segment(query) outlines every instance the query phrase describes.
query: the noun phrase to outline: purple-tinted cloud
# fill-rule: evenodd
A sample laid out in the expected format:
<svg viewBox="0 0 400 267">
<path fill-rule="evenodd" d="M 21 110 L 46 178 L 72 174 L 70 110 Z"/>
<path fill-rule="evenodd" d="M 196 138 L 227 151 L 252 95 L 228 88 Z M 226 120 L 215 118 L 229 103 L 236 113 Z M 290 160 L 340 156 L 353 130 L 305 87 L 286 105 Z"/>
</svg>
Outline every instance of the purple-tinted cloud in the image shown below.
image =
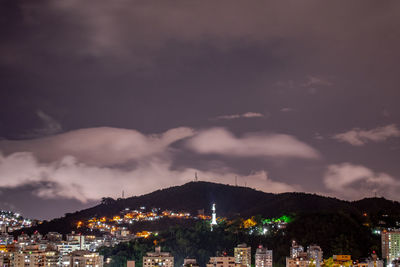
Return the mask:
<svg viewBox="0 0 400 267">
<path fill-rule="evenodd" d="M 274 193 L 300 190 L 299 186 L 285 184 L 285 183 L 271 180 L 264 170 L 246 175 L 241 175 L 227 169 L 202 171 L 192 168 L 173 169 L 171 159 L 153 159 L 146 161 L 141 161 L 131 170 L 89 165 L 78 161 L 73 156 L 66 156 L 59 160 L 49 163 L 40 163 L 31 152 L 20 152 L 5 156 L 0 155 L 0 177 L 7 177 L 7 179 L 0 179 L 0 187 L 7 188 L 13 188 L 26 185 L 32 185 L 42 183 L 47 184 L 37 188 L 34 193 L 38 196 L 44 198 L 63 198 L 76 199 L 84 203 L 91 200 L 97 200 L 104 196 L 118 197 L 123 189 L 127 195 L 138 195 L 151 192 L 155 187 L 162 188 L 182 184 L 193 180 L 194 174 L 198 173 L 201 180 L 215 182 L 233 184 L 234 177 L 239 176 L 241 181 L 245 181 L 248 186 Z"/>
<path fill-rule="evenodd" d="M 260 118 L 265 117 L 265 115 L 261 113 L 255 112 L 247 112 L 242 114 L 238 114 L 224 115 L 218 116 L 213 120 L 230 120 L 242 118 Z"/>
<path fill-rule="evenodd" d="M 242 175 L 226 166 L 222 168 L 210 168 L 204 171 L 188 166 L 174 167 L 174 157 L 171 145 L 177 141 L 185 139 L 194 135 L 194 130 L 184 127 L 172 129 L 160 134 L 154 134 L 146 135 L 134 130 L 107 128 L 100 128 L 84 129 L 39 139 L 15 141 L 0 140 L 0 150 L 5 151 L 7 155 L 0 154 L 0 187 L 7 188 L 14 188 L 26 185 L 39 185 L 34 193 L 38 196 L 44 198 L 62 198 L 75 199 L 84 203 L 88 201 L 95 200 L 107 195 L 118 196 L 123 189 L 128 194 L 136 195 L 151 192 L 156 184 L 158 188 L 180 184 L 193 180 L 194 173 L 198 173 L 202 180 L 227 183 L 231 183 L 236 175 L 249 186 L 270 192 L 282 192 L 300 190 L 299 186 L 276 181 L 269 178 L 265 170 L 259 170 L 246 175 Z M 300 142 L 296 143 L 293 137 L 279 136 L 285 140 L 289 141 L 300 147 Z M 257 139 L 253 139 L 253 145 L 256 145 Z"/>
<path fill-rule="evenodd" d="M 374 194 L 384 195 L 392 199 L 400 200 L 397 193 L 400 188 L 400 182 L 393 177 L 385 173 L 378 173 L 364 166 L 348 163 L 343 163 L 341 164 L 334 164 L 329 166 L 324 176 L 323 180 L 325 185 L 334 195 L 349 199 L 359 199 L 366 196 L 374 196 Z"/>
<path fill-rule="evenodd" d="M 332 137 L 341 142 L 345 142 L 350 144 L 354 146 L 360 146 L 364 145 L 369 142 L 382 142 L 390 138 L 396 137 L 400 137 L 400 131 L 395 124 L 385 126 L 367 130 L 356 128 L 346 132 L 337 134 Z"/>
<path fill-rule="evenodd" d="M 187 141 L 187 146 L 195 152 L 203 154 L 216 154 L 231 157 L 267 157 L 290 158 L 297 158 L 316 159 L 320 157 L 319 153 L 315 149 L 292 136 L 283 134 L 249 134 L 242 137 L 237 137 L 227 130 L 223 128 L 214 128 L 197 133 L 197 135 Z"/>
<path fill-rule="evenodd" d="M 48 137 L 31 140 L 20 140 L 16 141 L 0 140 L 0 150 L 8 154 L 18 152 L 24 152 L 28 151 L 33 153 L 42 161 L 50 161 L 59 160 L 66 156 L 71 156 L 84 163 L 99 166 L 118 165 L 137 160 L 144 160 L 148 158 L 161 156 L 168 151 L 169 146 L 176 141 L 192 136 L 194 132 L 192 129 L 184 127 L 171 129 L 161 134 L 155 134 L 145 135 L 135 130 L 102 127 L 96 128 L 82 129 Z"/>
</svg>

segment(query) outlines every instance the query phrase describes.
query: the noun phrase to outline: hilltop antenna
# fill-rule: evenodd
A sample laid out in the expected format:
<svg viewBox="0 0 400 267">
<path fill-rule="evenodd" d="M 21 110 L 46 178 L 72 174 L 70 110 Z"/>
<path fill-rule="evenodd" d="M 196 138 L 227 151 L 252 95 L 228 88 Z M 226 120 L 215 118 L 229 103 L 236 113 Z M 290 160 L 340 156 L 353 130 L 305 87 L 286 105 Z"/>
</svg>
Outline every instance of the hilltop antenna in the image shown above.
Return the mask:
<svg viewBox="0 0 400 267">
<path fill-rule="evenodd" d="M 124 198 L 124 190 L 122 190 L 122 198 Z"/>
<path fill-rule="evenodd" d="M 237 188 L 238 183 L 237 185 L 237 176 L 235 176 L 235 185 Z"/>
<path fill-rule="evenodd" d="M 197 183 L 198 180 L 198 176 L 196 171 L 195 173 L 195 180 Z"/>
</svg>

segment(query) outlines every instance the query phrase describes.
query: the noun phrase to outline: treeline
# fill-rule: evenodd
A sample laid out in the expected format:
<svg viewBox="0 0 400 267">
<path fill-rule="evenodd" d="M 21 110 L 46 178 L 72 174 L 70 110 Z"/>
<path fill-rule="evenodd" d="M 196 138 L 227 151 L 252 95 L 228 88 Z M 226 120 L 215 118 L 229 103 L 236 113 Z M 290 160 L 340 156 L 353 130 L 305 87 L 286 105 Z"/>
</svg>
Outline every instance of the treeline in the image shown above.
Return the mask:
<svg viewBox="0 0 400 267">
<path fill-rule="evenodd" d="M 196 258 L 201 266 L 205 266 L 211 256 L 215 256 L 219 252 L 225 252 L 229 255 L 233 255 L 233 249 L 237 244 L 245 243 L 252 247 L 252 254 L 253 258 L 256 249 L 260 244 L 273 250 L 274 266 L 285 266 L 285 257 L 289 255 L 289 248 L 292 240 L 296 240 L 300 244 L 306 247 L 311 244 L 320 245 L 324 252 L 324 258 L 330 257 L 334 254 L 350 254 L 355 259 L 366 257 L 373 251 L 377 251 L 380 256 L 380 237 L 372 234 L 371 229 L 363 225 L 365 218 L 345 213 L 319 213 L 308 213 L 297 215 L 287 228 L 268 235 L 261 235 L 249 234 L 247 230 L 242 228 L 241 219 L 221 223 L 211 231 L 208 222 L 198 222 L 190 227 L 180 226 L 173 227 L 147 239 L 139 239 L 126 243 L 120 244 L 113 248 L 101 248 L 100 253 L 112 260 L 110 266 L 125 266 L 127 260 L 135 260 L 138 267 L 142 267 L 142 258 L 146 252 L 152 251 L 156 245 L 160 245 L 163 251 L 171 252 L 175 259 L 175 266 L 181 266 L 185 257 Z"/>
</svg>

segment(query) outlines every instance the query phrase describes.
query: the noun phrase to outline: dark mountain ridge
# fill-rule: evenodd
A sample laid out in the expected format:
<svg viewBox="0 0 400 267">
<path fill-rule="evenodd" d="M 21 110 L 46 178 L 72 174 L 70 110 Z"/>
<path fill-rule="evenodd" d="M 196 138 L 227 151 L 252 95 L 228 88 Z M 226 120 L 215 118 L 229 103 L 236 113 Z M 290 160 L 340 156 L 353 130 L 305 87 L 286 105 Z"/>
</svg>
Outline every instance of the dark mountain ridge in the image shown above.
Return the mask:
<svg viewBox="0 0 400 267">
<path fill-rule="evenodd" d="M 95 217 L 111 216 L 116 215 L 126 208 L 137 209 L 142 206 L 149 208 L 158 208 L 162 210 L 185 211 L 195 215 L 199 210 L 204 209 L 205 213 L 210 214 L 211 203 L 216 203 L 218 216 L 232 218 L 237 216 L 248 217 L 255 215 L 260 215 L 264 217 L 275 217 L 287 214 L 326 212 L 343 212 L 360 216 L 365 213 L 382 214 L 387 213 L 400 214 L 400 203 L 382 198 L 368 198 L 351 202 L 314 194 L 300 193 L 284 193 L 278 194 L 268 193 L 245 187 L 235 186 L 199 181 L 155 191 L 144 195 L 115 200 L 110 198 L 104 198 L 101 204 L 88 209 L 66 214 L 64 217 L 55 219 L 24 231 L 28 233 L 37 230 L 42 233 L 53 231 L 64 233 L 70 232 L 79 220 L 85 220 Z"/>
</svg>

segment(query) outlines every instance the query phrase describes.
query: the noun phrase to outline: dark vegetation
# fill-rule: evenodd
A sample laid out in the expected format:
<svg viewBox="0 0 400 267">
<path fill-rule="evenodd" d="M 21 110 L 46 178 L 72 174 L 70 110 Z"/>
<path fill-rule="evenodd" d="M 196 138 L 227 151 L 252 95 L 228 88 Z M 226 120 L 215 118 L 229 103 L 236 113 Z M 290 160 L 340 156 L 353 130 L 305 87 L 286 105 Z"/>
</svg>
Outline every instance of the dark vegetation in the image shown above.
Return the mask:
<svg viewBox="0 0 400 267">
<path fill-rule="evenodd" d="M 298 215 L 288 226 L 285 230 L 281 230 L 272 235 L 251 235 L 241 227 L 240 219 L 228 222 L 223 222 L 211 232 L 209 225 L 205 222 L 199 222 L 190 227 L 177 226 L 161 232 L 156 236 L 152 236 L 146 239 L 135 240 L 128 243 L 120 244 L 113 248 L 101 248 L 100 252 L 107 258 L 111 256 L 112 260 L 110 266 L 124 266 L 128 259 L 135 260 L 138 267 L 142 267 L 142 258 L 145 252 L 152 251 L 155 245 L 160 245 L 163 250 L 171 252 L 175 258 L 175 266 L 181 266 L 185 257 L 196 258 L 201 266 L 205 266 L 209 258 L 219 252 L 225 252 L 233 256 L 233 248 L 238 244 L 243 242 L 251 246 L 253 256 L 258 245 L 263 245 L 273 250 L 274 266 L 285 266 L 285 258 L 289 253 L 289 247 L 293 239 L 304 246 L 315 244 L 320 245 L 324 252 L 324 257 L 329 257 L 335 254 L 351 254 L 355 260 L 368 255 L 374 250 L 379 252 L 379 236 L 371 235 L 369 228 L 363 225 L 361 217 L 353 217 L 346 214 L 331 213 L 310 213 Z"/>
</svg>

